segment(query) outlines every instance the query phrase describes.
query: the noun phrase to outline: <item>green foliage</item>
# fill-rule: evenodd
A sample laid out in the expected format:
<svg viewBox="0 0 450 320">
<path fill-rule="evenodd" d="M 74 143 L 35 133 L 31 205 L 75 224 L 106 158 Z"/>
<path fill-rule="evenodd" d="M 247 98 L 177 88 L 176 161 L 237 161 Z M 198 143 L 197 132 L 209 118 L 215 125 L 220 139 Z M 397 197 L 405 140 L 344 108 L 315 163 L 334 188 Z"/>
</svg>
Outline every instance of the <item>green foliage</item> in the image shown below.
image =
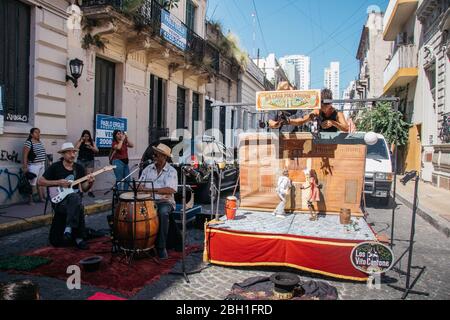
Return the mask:
<svg viewBox="0 0 450 320">
<path fill-rule="evenodd" d="M 145 0 L 124 0 L 122 5 L 122 9 L 124 13 L 128 14 L 132 14 L 136 12 L 143 4 Z"/>
<path fill-rule="evenodd" d="M 83 37 L 82 42 L 82 48 L 86 50 L 90 48 L 91 45 L 95 46 L 100 49 L 103 50 L 105 49 L 107 40 L 104 39 L 97 35 L 92 36 L 90 33 L 88 33 Z"/>
<path fill-rule="evenodd" d="M 385 137 L 389 144 L 394 143 L 400 146 L 405 146 L 408 142 L 408 132 L 411 125 L 403 120 L 403 115 L 398 111 L 394 111 L 389 103 L 379 103 L 377 106 L 369 109 L 364 109 L 357 117 L 355 123 L 358 130 L 366 132 L 371 131 L 382 134 Z"/>
</svg>

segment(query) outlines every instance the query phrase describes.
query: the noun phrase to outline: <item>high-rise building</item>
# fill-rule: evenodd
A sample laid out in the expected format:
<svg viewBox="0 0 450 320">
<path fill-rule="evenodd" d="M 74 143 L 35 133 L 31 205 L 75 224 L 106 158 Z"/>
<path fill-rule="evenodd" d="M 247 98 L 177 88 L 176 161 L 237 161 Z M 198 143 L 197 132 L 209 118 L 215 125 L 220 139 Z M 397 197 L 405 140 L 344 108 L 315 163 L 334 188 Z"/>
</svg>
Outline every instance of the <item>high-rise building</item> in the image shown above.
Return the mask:
<svg viewBox="0 0 450 320">
<path fill-rule="evenodd" d="M 333 99 L 339 99 L 340 95 L 340 63 L 338 62 L 331 62 L 329 68 L 325 68 L 324 73 L 324 87 L 328 88 L 329 89 L 333 92 Z"/>
<path fill-rule="evenodd" d="M 280 64 L 284 70 L 288 77 L 290 82 L 295 85 L 297 89 L 302 90 L 309 90 L 310 88 L 311 75 L 310 68 L 310 57 L 302 55 L 291 55 L 280 58 Z"/>
<path fill-rule="evenodd" d="M 270 53 L 266 58 L 253 59 L 253 61 L 263 72 L 266 78 L 276 87 L 280 82 L 285 81 L 292 83 L 281 66 L 279 62 L 274 53 Z"/>
</svg>

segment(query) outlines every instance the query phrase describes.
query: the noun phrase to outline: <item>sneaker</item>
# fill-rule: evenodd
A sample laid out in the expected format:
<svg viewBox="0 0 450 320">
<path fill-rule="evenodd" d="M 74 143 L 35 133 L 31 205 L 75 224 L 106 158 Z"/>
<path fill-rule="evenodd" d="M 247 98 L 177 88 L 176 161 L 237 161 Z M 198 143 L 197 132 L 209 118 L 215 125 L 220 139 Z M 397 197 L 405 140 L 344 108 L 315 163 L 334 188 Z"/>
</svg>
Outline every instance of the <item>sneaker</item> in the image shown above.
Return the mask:
<svg viewBox="0 0 450 320">
<path fill-rule="evenodd" d="M 288 215 L 284 214 L 277 214 L 276 217 L 279 218 L 284 218 Z"/>
<path fill-rule="evenodd" d="M 161 260 L 165 260 L 168 259 L 168 254 L 166 249 L 158 249 L 158 255 Z"/>
<path fill-rule="evenodd" d="M 92 198 L 95 198 L 95 194 L 94 196 L 93 192 L 88 192 L 88 196 Z"/>
<path fill-rule="evenodd" d="M 81 250 L 88 250 L 89 248 L 89 246 L 86 241 L 83 240 L 83 241 L 76 243 L 76 247 Z"/>
</svg>

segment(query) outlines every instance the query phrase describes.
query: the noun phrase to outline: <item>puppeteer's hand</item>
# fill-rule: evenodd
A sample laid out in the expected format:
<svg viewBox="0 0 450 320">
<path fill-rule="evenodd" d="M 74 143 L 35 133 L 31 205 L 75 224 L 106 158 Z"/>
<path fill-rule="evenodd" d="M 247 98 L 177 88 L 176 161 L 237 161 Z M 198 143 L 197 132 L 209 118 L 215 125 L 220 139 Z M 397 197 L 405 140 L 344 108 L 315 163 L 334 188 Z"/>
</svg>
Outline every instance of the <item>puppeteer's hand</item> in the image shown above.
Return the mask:
<svg viewBox="0 0 450 320">
<path fill-rule="evenodd" d="M 328 120 L 327 120 L 322 123 L 322 127 L 323 129 L 327 129 L 333 126 L 333 125 L 332 121 Z"/>
</svg>

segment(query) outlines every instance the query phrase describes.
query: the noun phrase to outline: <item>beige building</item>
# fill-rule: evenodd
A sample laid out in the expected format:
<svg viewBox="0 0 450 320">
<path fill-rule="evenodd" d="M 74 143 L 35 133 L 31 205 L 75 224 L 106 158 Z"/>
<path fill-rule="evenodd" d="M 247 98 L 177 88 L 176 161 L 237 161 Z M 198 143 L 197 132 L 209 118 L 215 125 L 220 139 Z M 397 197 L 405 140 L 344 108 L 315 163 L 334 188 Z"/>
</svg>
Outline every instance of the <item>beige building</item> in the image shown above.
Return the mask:
<svg viewBox="0 0 450 320">
<path fill-rule="evenodd" d="M 161 135 L 171 134 L 176 129 L 192 129 L 194 120 L 204 121 L 204 108 L 205 84 L 209 81 L 211 70 L 203 66 L 202 60 L 205 54 L 205 26 L 206 0 L 181 0 L 170 12 L 164 11 L 158 1 L 146 0 L 141 8 L 133 12 L 112 0 L 84 0 L 81 7 L 73 6 L 67 9 L 74 1 L 56 0 L 2 0 L 0 4 L 0 16 L 4 18 L 0 32 L 9 35 L 9 41 L 0 50 L 0 85 L 6 88 L 3 132 L 0 136 L 0 205 L 20 202 L 22 198 L 17 191 L 17 179 L 21 166 L 22 148 L 30 127 L 40 128 L 47 153 L 56 160 L 58 147 L 65 141 L 76 142 L 83 129 L 89 129 L 95 136 L 95 120 L 97 113 L 128 119 L 128 136 L 135 144 L 135 148 L 130 149 L 130 167 L 138 161 L 150 141 Z M 75 58 L 83 61 L 84 67 L 76 89 L 72 82 L 66 80 L 66 75 L 70 75 L 69 64 Z M 111 172 L 97 177 L 96 190 L 111 187 L 115 177 Z M 96 160 L 96 168 L 102 167 L 108 163 L 106 148 Z M 203 130 L 200 124 L 197 130 Z"/>
<path fill-rule="evenodd" d="M 356 88 L 356 98 L 363 99 L 377 98 L 383 95 L 383 72 L 388 62 L 391 46 L 391 41 L 383 41 L 383 13 L 378 11 L 371 11 L 369 13 L 361 35 L 356 58 L 359 61 L 360 67 L 358 78 L 355 84 Z"/>
<path fill-rule="evenodd" d="M 444 0 L 438 1 L 420 0 L 418 6 L 416 14 L 418 21 L 418 29 L 420 33 L 418 55 L 418 83 L 419 93 L 416 98 L 415 109 L 422 124 L 423 150 L 421 157 L 422 167 L 421 177 L 438 187 L 450 190 L 450 121 L 448 117 L 450 113 L 450 50 L 449 44 L 450 18 L 450 0 Z"/>
</svg>

